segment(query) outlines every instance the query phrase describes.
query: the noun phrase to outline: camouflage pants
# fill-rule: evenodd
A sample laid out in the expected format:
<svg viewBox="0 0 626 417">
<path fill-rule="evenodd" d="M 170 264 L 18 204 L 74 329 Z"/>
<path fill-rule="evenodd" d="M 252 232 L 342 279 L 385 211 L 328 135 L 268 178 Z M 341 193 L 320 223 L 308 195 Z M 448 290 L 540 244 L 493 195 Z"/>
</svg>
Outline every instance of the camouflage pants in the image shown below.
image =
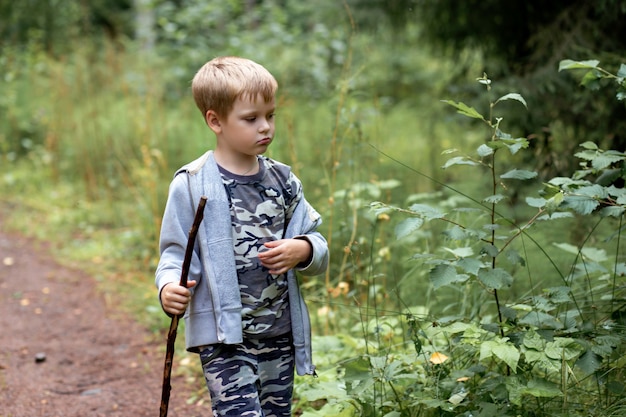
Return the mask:
<svg viewBox="0 0 626 417">
<path fill-rule="evenodd" d="M 290 417 L 294 375 L 294 358 L 291 336 L 281 336 L 266 339 L 245 339 L 242 344 L 230 345 L 222 344 L 208 346 L 199 353 L 208 389 L 211 396 L 214 417 Z"/>
</svg>

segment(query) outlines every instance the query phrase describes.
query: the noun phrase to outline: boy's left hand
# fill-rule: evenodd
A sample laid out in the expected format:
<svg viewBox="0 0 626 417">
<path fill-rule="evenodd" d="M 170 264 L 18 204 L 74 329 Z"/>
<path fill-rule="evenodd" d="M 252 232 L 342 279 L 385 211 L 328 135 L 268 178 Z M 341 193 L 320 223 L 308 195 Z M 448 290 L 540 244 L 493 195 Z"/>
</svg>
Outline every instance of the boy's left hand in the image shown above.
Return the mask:
<svg viewBox="0 0 626 417">
<path fill-rule="evenodd" d="M 264 247 L 268 249 L 258 254 L 258 257 L 264 267 L 268 268 L 270 273 L 274 275 L 280 275 L 285 273 L 299 264 L 307 261 L 310 257 L 312 249 L 311 244 L 305 239 L 282 239 L 264 243 Z"/>
</svg>

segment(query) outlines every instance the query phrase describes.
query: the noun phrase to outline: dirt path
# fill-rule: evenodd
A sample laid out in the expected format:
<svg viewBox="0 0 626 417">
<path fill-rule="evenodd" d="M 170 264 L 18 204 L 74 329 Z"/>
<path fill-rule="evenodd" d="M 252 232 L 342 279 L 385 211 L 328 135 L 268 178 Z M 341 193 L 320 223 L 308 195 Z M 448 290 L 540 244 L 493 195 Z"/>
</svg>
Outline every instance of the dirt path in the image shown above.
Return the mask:
<svg viewBox="0 0 626 417">
<path fill-rule="evenodd" d="M 148 332 L 130 320 L 120 320 L 117 313 L 113 316 L 96 290 L 94 281 L 82 272 L 63 267 L 54 262 L 41 244 L 16 235 L 2 232 L 2 220 L 0 217 L 0 417 L 82 417 L 115 416 L 134 417 L 159 415 L 163 361 L 163 347 L 149 341 Z M 211 416 L 207 406 L 189 405 L 185 403 L 186 396 L 180 394 L 186 382 L 174 377 L 168 417 Z"/>
</svg>

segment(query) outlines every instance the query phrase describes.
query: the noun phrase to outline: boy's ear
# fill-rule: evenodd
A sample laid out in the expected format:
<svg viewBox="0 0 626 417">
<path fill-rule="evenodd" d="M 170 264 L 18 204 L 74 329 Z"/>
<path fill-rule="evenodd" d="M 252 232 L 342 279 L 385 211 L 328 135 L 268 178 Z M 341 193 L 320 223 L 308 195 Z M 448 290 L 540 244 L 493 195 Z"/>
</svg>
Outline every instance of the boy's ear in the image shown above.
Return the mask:
<svg viewBox="0 0 626 417">
<path fill-rule="evenodd" d="M 216 112 L 212 110 L 208 110 L 205 115 L 205 120 L 209 128 L 215 132 L 215 133 L 219 133 L 221 130 L 221 126 L 220 119 Z"/>
</svg>

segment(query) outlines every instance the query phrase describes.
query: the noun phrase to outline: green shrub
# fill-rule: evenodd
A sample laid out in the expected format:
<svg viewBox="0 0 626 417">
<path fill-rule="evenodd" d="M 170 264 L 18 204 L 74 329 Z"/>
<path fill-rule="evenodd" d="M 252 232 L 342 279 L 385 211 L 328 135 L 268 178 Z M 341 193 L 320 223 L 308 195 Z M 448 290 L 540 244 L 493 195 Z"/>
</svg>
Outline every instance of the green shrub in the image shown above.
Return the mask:
<svg viewBox="0 0 626 417">
<path fill-rule="evenodd" d="M 394 228 L 398 240 L 414 246 L 412 280 L 428 275 L 431 296 L 421 304 L 406 291 L 391 291 L 382 275 L 372 274 L 365 278 L 371 291 L 364 302 L 358 303 L 362 323 L 352 334 L 362 333 L 363 342 L 359 345 L 345 336 L 332 342 L 325 340 L 320 346 L 334 343 L 335 353 L 351 345 L 361 353 L 340 358 L 339 366 L 321 373 L 321 383 L 302 383 L 297 386 L 300 396 L 314 402 L 318 407 L 308 407 L 302 416 L 582 416 L 612 416 L 624 412 L 626 316 L 626 259 L 624 255 L 626 152 L 600 149 L 593 143 L 584 142 L 576 156 L 582 160 L 580 169 L 569 178 L 554 178 L 545 182 L 542 190 L 533 196 L 513 198 L 511 183 L 536 180 L 538 174 L 524 167 L 514 169 L 511 162 L 517 153 L 528 149 L 528 139 L 512 137 L 502 130 L 502 119 L 492 115 L 496 107 L 511 101 L 527 106 L 521 94 L 511 93 L 489 102 L 490 116 L 485 116 L 463 102 L 445 101 L 463 115 L 483 122 L 491 138 L 467 156 L 451 149 L 443 168 L 457 167 L 478 169 L 486 178 L 483 197 L 476 197 L 473 189 L 459 189 L 439 182 L 446 192 L 432 204 L 417 195 L 407 209 L 377 201 L 370 206 L 377 219 L 402 216 Z M 617 79 L 619 100 L 625 87 L 623 69 L 617 77 L 597 67 L 598 62 L 562 62 L 561 69 L 589 69 L 584 79 L 610 77 Z M 403 316 L 393 312 L 393 304 L 378 296 L 389 293 L 406 305 Z M 485 75 L 477 80 L 491 92 L 491 81 Z M 564 234 L 562 228 L 579 229 Z M 521 212 L 529 217 L 518 222 Z M 560 257 L 551 254 L 560 252 L 568 256 Z M 513 203 L 527 206 L 523 211 Z M 331 374 L 335 368 L 341 378 Z"/>
</svg>

